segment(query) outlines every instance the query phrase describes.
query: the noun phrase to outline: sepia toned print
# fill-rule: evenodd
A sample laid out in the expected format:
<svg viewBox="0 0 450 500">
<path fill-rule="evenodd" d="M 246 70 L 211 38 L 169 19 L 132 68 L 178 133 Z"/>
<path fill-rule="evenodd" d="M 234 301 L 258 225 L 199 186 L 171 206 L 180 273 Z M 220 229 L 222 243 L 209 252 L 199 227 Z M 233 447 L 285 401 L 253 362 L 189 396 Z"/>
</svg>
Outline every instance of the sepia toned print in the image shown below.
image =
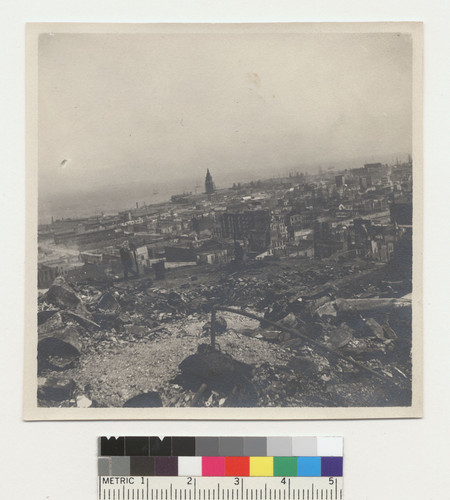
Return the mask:
<svg viewBox="0 0 450 500">
<path fill-rule="evenodd" d="M 28 419 L 170 418 L 263 419 L 419 417 L 421 413 L 421 236 L 422 148 L 421 144 L 422 28 L 418 23 L 210 25 L 34 24 L 27 29 L 27 229 L 28 247 L 24 417 Z"/>
</svg>

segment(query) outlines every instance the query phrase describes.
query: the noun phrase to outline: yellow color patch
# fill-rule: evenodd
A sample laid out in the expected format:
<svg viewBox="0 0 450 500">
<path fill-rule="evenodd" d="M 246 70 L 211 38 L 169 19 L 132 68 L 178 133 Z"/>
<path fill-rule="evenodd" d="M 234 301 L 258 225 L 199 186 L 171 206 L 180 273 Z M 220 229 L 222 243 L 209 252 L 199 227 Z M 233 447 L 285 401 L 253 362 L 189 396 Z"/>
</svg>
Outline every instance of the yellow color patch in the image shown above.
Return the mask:
<svg viewBox="0 0 450 500">
<path fill-rule="evenodd" d="M 273 477 L 273 457 L 250 457 L 250 476 L 269 477 Z"/>
</svg>

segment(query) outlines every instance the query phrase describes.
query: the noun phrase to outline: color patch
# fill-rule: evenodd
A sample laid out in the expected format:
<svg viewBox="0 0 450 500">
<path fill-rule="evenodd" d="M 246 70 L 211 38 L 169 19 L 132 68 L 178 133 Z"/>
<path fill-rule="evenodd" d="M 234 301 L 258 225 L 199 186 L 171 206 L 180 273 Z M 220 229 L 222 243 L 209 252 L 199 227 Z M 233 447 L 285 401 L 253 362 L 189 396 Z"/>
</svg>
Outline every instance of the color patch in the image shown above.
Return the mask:
<svg viewBox="0 0 450 500">
<path fill-rule="evenodd" d="M 149 441 L 150 445 L 150 456 L 171 456 L 172 450 L 172 437 L 164 437 L 162 441 L 159 437 L 150 437 Z"/>
<path fill-rule="evenodd" d="M 111 459 L 111 476 L 130 476 L 130 457 L 118 456 L 112 456 Z"/>
<path fill-rule="evenodd" d="M 317 437 L 317 455 L 323 457 L 327 456 L 331 456 L 342 457 L 343 455 L 343 437 Z"/>
<path fill-rule="evenodd" d="M 219 437 L 196 437 L 196 456 L 209 456 L 207 457 L 219 456 Z"/>
<path fill-rule="evenodd" d="M 312 436 L 288 437 L 240 437 L 236 436 L 222 437 L 203 437 L 181 436 L 160 438 L 154 437 L 128 436 L 130 437 L 102 437 L 98 439 L 98 476 L 172 476 L 195 477 L 207 476 L 212 477 L 296 477 L 343 477 L 343 437 L 316 437 Z"/>
<path fill-rule="evenodd" d="M 292 456 L 292 445 L 291 438 L 287 437 L 267 437 L 267 456 Z"/>
<path fill-rule="evenodd" d="M 273 476 L 297 476 L 297 469 L 298 471 L 297 462 L 297 457 L 274 457 L 273 462 Z"/>
<path fill-rule="evenodd" d="M 195 451 L 196 447 L 195 442 L 195 437 L 172 437 L 172 456 L 195 456 Z"/>
<path fill-rule="evenodd" d="M 154 457 L 134 456 L 130 456 L 130 476 L 154 476 L 155 474 L 154 461 Z"/>
<path fill-rule="evenodd" d="M 125 450 L 124 454 L 128 456 L 149 456 L 149 437 L 125 437 Z"/>
<path fill-rule="evenodd" d="M 343 457 L 321 457 L 321 476 L 332 476 L 339 477 L 343 476 Z"/>
<path fill-rule="evenodd" d="M 225 476 L 232 476 L 237 477 L 241 476 L 244 477 L 249 476 L 250 470 L 250 462 L 249 457 L 244 457 L 239 456 L 235 457 L 225 457 Z"/>
<path fill-rule="evenodd" d="M 225 476 L 225 457 L 205 457 L 205 455 L 202 459 L 202 476 Z"/>
<path fill-rule="evenodd" d="M 155 456 L 154 459 L 155 472 L 155 476 L 178 476 L 178 457 L 166 456 Z"/>
<path fill-rule="evenodd" d="M 98 458 L 98 476 L 106 476 L 110 475 L 110 458 Z"/>
<path fill-rule="evenodd" d="M 243 442 L 243 455 L 251 457 L 252 456 L 256 457 L 257 456 L 267 456 L 267 441 L 265 437 L 244 437 Z"/>
<path fill-rule="evenodd" d="M 292 455 L 298 457 L 313 456 L 317 456 L 317 437 L 293 437 L 292 440 Z"/>
<path fill-rule="evenodd" d="M 100 437 L 100 456 L 124 456 L 125 437 L 120 437 L 116 438 L 114 437 L 106 438 L 108 437 Z"/>
<path fill-rule="evenodd" d="M 273 457 L 250 457 L 250 476 L 269 477 L 273 477 Z"/>
<path fill-rule="evenodd" d="M 298 460 L 298 466 L 297 475 L 303 477 L 321 477 L 321 457 L 298 457 L 297 462 Z"/>
<path fill-rule="evenodd" d="M 189 476 L 193 477 L 198 476 L 202 476 L 202 457 L 184 457 L 182 456 L 178 458 L 178 476 Z"/>
<path fill-rule="evenodd" d="M 243 437 L 219 437 L 219 456 L 231 456 L 229 457 L 242 456 L 243 454 Z"/>
</svg>

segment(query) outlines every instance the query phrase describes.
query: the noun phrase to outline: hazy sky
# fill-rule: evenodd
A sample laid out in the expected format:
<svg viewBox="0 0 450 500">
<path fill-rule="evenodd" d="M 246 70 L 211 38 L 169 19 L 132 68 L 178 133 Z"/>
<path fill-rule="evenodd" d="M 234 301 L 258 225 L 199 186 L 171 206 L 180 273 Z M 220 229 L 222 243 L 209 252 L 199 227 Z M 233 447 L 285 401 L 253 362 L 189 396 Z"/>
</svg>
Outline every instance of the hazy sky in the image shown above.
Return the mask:
<svg viewBox="0 0 450 500">
<path fill-rule="evenodd" d="M 412 102 L 412 45 L 409 35 L 385 34 L 279 34 L 214 35 L 100 34 L 43 34 L 39 41 L 39 204 L 51 204 L 53 200 L 87 199 L 97 193 L 140 193 L 156 185 L 203 183 L 206 168 L 210 168 L 217 185 L 228 186 L 234 181 L 233 173 L 275 174 L 306 164 L 376 156 L 411 152 Z"/>
</svg>

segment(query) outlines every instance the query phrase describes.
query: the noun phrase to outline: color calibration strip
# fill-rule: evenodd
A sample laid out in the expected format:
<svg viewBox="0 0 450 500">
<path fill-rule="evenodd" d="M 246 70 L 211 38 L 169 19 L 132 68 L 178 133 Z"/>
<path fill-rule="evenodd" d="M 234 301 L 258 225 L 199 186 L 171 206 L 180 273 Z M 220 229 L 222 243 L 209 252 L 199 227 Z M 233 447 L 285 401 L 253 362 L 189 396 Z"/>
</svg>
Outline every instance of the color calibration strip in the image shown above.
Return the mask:
<svg viewBox="0 0 450 500">
<path fill-rule="evenodd" d="M 338 437 L 150 437 L 101 437 L 99 443 L 98 476 L 138 476 L 233 477 L 343 477 L 343 439 Z"/>
</svg>

